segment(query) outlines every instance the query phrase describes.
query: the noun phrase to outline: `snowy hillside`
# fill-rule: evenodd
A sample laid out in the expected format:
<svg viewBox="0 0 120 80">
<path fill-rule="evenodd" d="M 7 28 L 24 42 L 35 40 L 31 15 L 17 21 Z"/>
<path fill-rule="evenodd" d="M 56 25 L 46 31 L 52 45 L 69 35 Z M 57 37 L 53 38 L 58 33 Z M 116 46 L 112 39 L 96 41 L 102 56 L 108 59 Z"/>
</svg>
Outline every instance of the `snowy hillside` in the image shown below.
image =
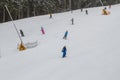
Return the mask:
<svg viewBox="0 0 120 80">
<path fill-rule="evenodd" d="M 111 9 L 107 9 L 112 12 L 111 13 L 110 15 L 101 15 L 102 13 L 102 9 L 105 7 L 93 8 L 89 8 L 88 11 L 88 15 L 85 14 L 85 8 L 82 13 L 80 10 L 73 11 L 73 13 L 69 12 L 53 14 L 53 18 L 49 20 L 49 15 L 39 16 L 20 20 L 14 21 L 18 29 L 22 29 L 25 35 L 25 38 L 28 38 L 32 40 L 37 40 L 39 45 L 35 47 L 24 51 L 18 51 L 17 49 L 17 45 L 20 41 L 12 23 L 11 22 L 3 23 L 0 24 L 0 57 L 1 55 L 0 62 L 0 80 L 120 80 L 120 25 L 120 5 L 114 5 Z M 62 54 L 61 50 L 66 44 L 67 50 L 67 56 L 66 58 L 62 58 Z M 67 40 L 62 39 L 64 34 L 67 29 L 68 31 L 68 36 Z M 41 30 L 41 26 L 44 27 L 45 31 L 45 35 L 42 34 L 40 30 Z M 74 18 L 74 25 L 71 25 L 71 19 Z"/>
</svg>

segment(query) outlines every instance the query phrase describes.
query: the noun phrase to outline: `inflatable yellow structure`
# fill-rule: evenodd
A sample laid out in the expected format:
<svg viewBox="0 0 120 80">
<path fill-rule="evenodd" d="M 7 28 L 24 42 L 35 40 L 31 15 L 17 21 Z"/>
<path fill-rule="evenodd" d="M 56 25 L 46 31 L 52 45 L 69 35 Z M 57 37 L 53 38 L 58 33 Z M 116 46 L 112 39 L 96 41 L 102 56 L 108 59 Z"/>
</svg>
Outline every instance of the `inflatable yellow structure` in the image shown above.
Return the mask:
<svg viewBox="0 0 120 80">
<path fill-rule="evenodd" d="M 111 13 L 105 9 L 102 10 L 102 15 L 109 15 Z"/>
<path fill-rule="evenodd" d="M 18 50 L 21 51 L 26 50 L 26 47 L 22 44 L 24 43 L 20 43 L 18 46 Z"/>
</svg>

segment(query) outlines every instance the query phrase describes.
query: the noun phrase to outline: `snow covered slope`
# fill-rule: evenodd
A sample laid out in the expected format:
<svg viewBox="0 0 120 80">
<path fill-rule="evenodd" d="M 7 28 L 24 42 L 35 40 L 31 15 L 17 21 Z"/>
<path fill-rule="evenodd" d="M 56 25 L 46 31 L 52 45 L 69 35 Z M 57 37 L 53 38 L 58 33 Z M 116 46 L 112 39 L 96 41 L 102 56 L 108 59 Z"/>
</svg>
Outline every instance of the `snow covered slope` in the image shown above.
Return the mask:
<svg viewBox="0 0 120 80">
<path fill-rule="evenodd" d="M 0 56 L 1 54 L 0 63 L 0 80 L 120 80 L 120 36 L 119 38 L 120 32 L 120 5 L 115 5 L 110 9 L 111 13 L 112 14 L 105 16 L 106 15 L 102 15 L 101 16 L 103 7 L 95 8 L 89 8 L 88 11 L 89 15 L 85 15 L 85 12 L 81 12 L 80 10 L 73 11 L 73 13 L 69 12 L 54 14 L 52 19 L 49 19 L 49 15 L 41 16 L 34 17 L 20 20 L 14 21 L 18 29 L 22 29 L 25 35 L 25 37 L 31 37 L 31 39 L 35 39 L 34 38 L 38 40 L 38 46 L 34 48 L 28 49 L 24 51 L 19 52 L 17 49 L 17 44 L 20 42 L 15 30 L 11 22 L 4 23 L 0 24 Z M 61 50 L 65 44 L 67 48 L 67 57 L 65 58 L 61 58 L 62 54 Z M 63 40 L 62 38 L 66 30 L 68 30 L 68 38 L 67 40 Z M 44 27 L 46 34 L 42 36 L 41 30 L 40 32 L 41 26 Z M 71 21 L 70 21 L 73 17 L 74 19 L 74 25 L 71 25 Z"/>
</svg>

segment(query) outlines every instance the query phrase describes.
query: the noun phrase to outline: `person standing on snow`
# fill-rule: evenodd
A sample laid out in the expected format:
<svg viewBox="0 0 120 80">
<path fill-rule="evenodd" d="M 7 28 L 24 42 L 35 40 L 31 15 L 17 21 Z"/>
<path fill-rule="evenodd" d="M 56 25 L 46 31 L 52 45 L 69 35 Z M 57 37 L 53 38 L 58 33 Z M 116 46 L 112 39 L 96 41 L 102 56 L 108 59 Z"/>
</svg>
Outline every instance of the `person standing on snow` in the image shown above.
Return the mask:
<svg viewBox="0 0 120 80">
<path fill-rule="evenodd" d="M 22 37 L 24 37 L 24 34 L 22 30 L 21 29 L 19 30 Z"/>
<path fill-rule="evenodd" d="M 62 58 L 66 57 L 66 54 L 67 50 L 65 45 L 62 50 L 63 53 Z"/>
<path fill-rule="evenodd" d="M 72 25 L 74 25 L 74 18 L 72 18 L 71 21 L 72 21 Z"/>
<path fill-rule="evenodd" d="M 52 17 L 52 13 L 50 13 L 50 20 Z"/>
<path fill-rule="evenodd" d="M 64 35 L 63 39 L 67 40 L 65 39 L 67 39 L 68 31 L 69 30 L 67 30 Z"/>
<path fill-rule="evenodd" d="M 81 12 L 83 12 L 83 8 L 81 8 Z"/>
<path fill-rule="evenodd" d="M 41 28 L 42 34 L 45 34 L 44 28 L 42 26 Z"/>
<path fill-rule="evenodd" d="M 109 5 L 109 9 L 111 9 L 111 5 Z"/>
<path fill-rule="evenodd" d="M 88 15 L 88 10 L 84 11 L 86 12 L 86 15 Z"/>
</svg>

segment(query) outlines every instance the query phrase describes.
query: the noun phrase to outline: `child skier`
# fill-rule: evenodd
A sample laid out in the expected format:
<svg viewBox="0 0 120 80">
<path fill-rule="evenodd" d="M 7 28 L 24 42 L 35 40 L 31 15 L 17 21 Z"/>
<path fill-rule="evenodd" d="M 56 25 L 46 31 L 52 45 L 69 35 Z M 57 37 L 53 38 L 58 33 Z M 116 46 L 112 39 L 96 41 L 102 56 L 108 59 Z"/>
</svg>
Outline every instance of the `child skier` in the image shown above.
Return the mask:
<svg viewBox="0 0 120 80">
<path fill-rule="evenodd" d="M 20 33 L 23 38 L 24 36 L 24 34 L 22 30 L 20 28 Z"/>
<path fill-rule="evenodd" d="M 42 34 L 45 34 L 44 28 L 42 26 L 41 28 Z"/>
<path fill-rule="evenodd" d="M 66 52 L 67 50 L 65 45 L 62 50 L 63 53 L 62 58 L 66 57 Z"/>
<path fill-rule="evenodd" d="M 81 12 L 83 12 L 83 8 L 81 8 Z"/>
<path fill-rule="evenodd" d="M 52 13 L 50 13 L 50 20 L 52 17 Z"/>
<path fill-rule="evenodd" d="M 109 9 L 111 9 L 111 5 L 109 5 Z"/>
<path fill-rule="evenodd" d="M 88 10 L 84 11 L 86 12 L 86 15 L 88 15 Z"/>
<path fill-rule="evenodd" d="M 74 19 L 72 17 L 71 22 L 72 20 L 72 25 L 74 25 Z"/>
<path fill-rule="evenodd" d="M 68 31 L 69 30 L 67 30 L 64 35 L 63 39 L 67 39 Z"/>
</svg>

